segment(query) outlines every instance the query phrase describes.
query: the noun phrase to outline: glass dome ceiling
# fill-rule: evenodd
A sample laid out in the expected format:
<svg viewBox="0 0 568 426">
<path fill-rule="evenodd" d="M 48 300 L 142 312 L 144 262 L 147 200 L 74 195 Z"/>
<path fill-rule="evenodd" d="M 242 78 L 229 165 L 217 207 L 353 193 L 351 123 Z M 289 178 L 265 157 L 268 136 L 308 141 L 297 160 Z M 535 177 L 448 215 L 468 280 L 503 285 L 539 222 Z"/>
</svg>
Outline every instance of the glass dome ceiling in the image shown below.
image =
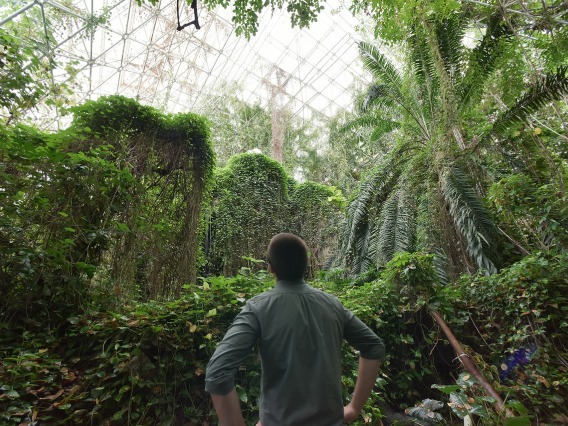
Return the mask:
<svg viewBox="0 0 568 426">
<path fill-rule="evenodd" d="M 215 106 L 207 102 L 219 102 L 220 97 L 208 95 L 218 92 L 225 82 L 234 82 L 240 87 L 242 100 L 266 107 L 277 106 L 303 118 L 329 116 L 351 105 L 351 87 L 367 81 L 358 58 L 356 27 L 358 22 L 345 7 L 334 1 L 327 2 L 317 21 L 305 30 L 292 29 L 286 12 L 266 10 L 261 17 L 258 34 L 249 40 L 236 36 L 231 19 L 231 10 L 219 9 L 208 11 L 198 3 L 199 31 L 193 25 L 177 32 L 177 0 L 163 0 L 155 8 L 146 3 L 139 7 L 135 0 L 42 0 L 16 1 L 0 0 L 0 26 L 9 30 L 11 25 L 19 23 L 29 27 L 29 31 L 17 33 L 24 43 L 35 45 L 42 60 L 53 59 L 57 65 L 51 76 L 54 83 L 65 82 L 73 87 L 72 104 L 104 95 L 120 94 L 169 112 L 197 111 Z M 193 20 L 193 10 L 181 0 L 181 24 Z M 45 115 L 37 117 L 43 125 L 53 125 L 56 114 Z"/>
</svg>

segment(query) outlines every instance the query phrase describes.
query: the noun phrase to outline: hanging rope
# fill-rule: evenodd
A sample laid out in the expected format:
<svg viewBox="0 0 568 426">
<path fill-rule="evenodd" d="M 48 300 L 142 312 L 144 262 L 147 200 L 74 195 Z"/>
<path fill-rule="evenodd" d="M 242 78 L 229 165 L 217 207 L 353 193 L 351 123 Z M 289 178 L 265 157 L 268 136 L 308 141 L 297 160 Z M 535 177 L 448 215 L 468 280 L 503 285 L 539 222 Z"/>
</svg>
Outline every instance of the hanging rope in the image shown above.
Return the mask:
<svg viewBox="0 0 568 426">
<path fill-rule="evenodd" d="M 194 20 L 190 22 L 183 25 L 181 25 L 180 20 L 180 1 L 185 1 L 183 0 L 177 0 L 177 19 L 178 23 L 177 30 L 180 31 L 189 26 L 193 24 L 198 31 L 200 29 L 200 25 L 198 19 L 197 4 L 197 0 L 193 0 L 191 4 L 191 8 L 193 9 L 194 15 Z"/>
</svg>

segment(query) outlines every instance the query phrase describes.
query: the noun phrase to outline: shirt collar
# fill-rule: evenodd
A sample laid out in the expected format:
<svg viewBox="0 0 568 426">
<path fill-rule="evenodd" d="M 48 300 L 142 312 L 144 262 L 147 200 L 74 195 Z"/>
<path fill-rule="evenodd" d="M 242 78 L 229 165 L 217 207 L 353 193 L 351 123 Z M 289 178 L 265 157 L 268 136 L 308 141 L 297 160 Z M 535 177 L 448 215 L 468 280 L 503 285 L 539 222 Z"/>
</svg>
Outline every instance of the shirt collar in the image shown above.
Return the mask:
<svg viewBox="0 0 568 426">
<path fill-rule="evenodd" d="M 305 287 L 307 285 L 305 281 L 302 279 L 298 280 L 279 280 L 274 287 L 276 289 L 284 289 L 301 288 Z"/>
</svg>

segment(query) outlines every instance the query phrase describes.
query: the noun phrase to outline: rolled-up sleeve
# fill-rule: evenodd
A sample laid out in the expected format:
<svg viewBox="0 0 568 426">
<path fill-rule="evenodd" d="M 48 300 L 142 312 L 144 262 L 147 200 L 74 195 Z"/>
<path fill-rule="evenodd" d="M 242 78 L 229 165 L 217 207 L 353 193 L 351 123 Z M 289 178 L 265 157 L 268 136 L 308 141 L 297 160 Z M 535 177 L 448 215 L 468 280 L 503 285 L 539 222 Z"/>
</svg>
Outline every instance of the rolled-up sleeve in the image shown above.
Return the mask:
<svg viewBox="0 0 568 426">
<path fill-rule="evenodd" d="M 205 390 L 210 393 L 222 395 L 228 394 L 234 387 L 234 378 L 239 368 L 251 351 L 258 339 L 260 328 L 257 317 L 252 310 L 248 302 L 237 316 L 225 335 L 223 339 L 216 349 L 206 368 Z"/>
<path fill-rule="evenodd" d="M 368 359 L 384 359 L 385 355 L 385 347 L 383 341 L 374 332 L 349 310 L 344 308 L 344 337 L 347 342 L 356 349 L 360 351 L 360 357 Z"/>
</svg>

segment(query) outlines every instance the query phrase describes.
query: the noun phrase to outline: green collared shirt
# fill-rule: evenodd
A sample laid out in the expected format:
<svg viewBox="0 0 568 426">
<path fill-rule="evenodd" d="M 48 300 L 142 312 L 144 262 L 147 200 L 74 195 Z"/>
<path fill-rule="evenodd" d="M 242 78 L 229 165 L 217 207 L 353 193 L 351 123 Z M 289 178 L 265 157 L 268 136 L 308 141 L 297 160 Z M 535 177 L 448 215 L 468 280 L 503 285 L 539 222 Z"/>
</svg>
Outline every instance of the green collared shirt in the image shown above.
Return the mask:
<svg viewBox="0 0 568 426">
<path fill-rule="evenodd" d="M 227 395 L 234 387 L 234 377 L 243 361 L 251 352 L 255 344 L 259 343 L 262 366 L 260 417 L 263 426 L 307 425 L 314 426 L 334 426 L 343 424 L 343 403 L 341 395 L 341 347 L 343 339 L 359 351 L 364 359 L 383 359 L 386 350 L 381 339 L 377 336 L 336 298 L 303 282 L 279 281 L 274 288 L 250 299 L 235 319 L 207 365 L 206 374 L 206 391 L 215 394 Z"/>
</svg>

